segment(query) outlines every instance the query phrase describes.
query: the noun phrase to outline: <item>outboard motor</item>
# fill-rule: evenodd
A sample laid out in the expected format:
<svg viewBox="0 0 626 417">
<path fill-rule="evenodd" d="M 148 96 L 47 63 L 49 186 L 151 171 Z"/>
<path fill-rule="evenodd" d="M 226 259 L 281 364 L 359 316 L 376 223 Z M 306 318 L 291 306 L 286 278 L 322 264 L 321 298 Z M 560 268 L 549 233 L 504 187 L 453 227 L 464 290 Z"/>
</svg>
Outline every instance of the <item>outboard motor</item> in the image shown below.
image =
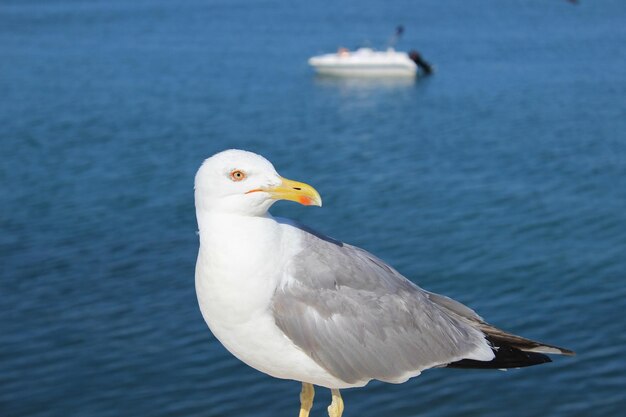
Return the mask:
<svg viewBox="0 0 626 417">
<path fill-rule="evenodd" d="M 430 75 L 433 71 L 432 67 L 428 62 L 424 60 L 418 52 L 414 50 L 412 50 L 409 54 L 409 58 L 416 63 L 417 66 L 422 70 L 425 75 Z"/>
</svg>

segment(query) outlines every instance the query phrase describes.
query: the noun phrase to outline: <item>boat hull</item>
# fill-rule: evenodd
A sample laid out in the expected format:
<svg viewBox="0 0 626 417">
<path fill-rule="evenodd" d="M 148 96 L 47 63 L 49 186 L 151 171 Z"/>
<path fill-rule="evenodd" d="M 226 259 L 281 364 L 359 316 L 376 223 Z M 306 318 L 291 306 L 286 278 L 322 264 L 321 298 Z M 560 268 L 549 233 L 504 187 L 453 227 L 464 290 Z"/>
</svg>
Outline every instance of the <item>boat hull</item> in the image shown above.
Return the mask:
<svg viewBox="0 0 626 417">
<path fill-rule="evenodd" d="M 370 66 L 366 67 L 362 66 L 349 66 L 345 65 L 341 66 L 325 65 L 319 65 L 314 67 L 318 74 L 327 76 L 368 77 L 415 77 L 416 73 L 416 69 L 399 66 L 394 67 L 390 66 Z"/>
<path fill-rule="evenodd" d="M 322 75 L 344 77 L 415 77 L 417 73 L 417 65 L 410 59 L 406 53 L 391 50 L 384 52 L 378 52 L 367 49 L 361 49 L 354 52 L 341 52 L 334 54 L 329 54 L 313 57 L 309 59 L 309 63 L 318 73 Z"/>
</svg>

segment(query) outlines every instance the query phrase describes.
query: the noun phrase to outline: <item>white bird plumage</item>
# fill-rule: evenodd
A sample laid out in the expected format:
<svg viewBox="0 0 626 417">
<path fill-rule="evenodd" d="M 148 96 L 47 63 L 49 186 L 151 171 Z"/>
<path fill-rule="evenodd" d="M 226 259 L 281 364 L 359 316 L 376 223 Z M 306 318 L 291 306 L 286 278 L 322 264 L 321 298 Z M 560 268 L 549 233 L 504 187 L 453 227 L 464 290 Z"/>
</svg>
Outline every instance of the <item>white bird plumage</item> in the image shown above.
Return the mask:
<svg viewBox="0 0 626 417">
<path fill-rule="evenodd" d="M 422 290 L 383 262 L 365 251 L 320 235 L 290 221 L 273 218 L 267 211 L 276 200 L 284 199 L 321 207 L 321 197 L 311 186 L 280 177 L 271 163 L 259 155 L 241 150 L 227 150 L 208 158 L 199 169 L 195 181 L 195 199 L 200 241 L 196 270 L 196 290 L 202 315 L 216 338 L 235 356 L 250 366 L 272 376 L 302 382 L 300 417 L 308 416 L 313 398 L 313 384 L 332 389 L 331 417 L 340 417 L 344 408 L 338 389 L 362 386 L 372 379 L 394 382 L 402 382 L 428 368 L 440 366 L 501 368 L 527 366 L 550 361 L 545 355 L 536 352 L 570 354 L 574 352 L 508 334 L 486 323 L 470 309 L 451 299 Z"/>
<path fill-rule="evenodd" d="M 228 150 L 207 159 L 198 172 L 195 183 L 196 211 L 199 226 L 200 246 L 196 268 L 196 291 L 203 316 L 212 332 L 231 353 L 250 366 L 277 378 L 305 380 L 326 386 L 341 385 L 341 381 L 330 375 L 284 335 L 274 322 L 270 306 L 275 290 L 288 275 L 285 271 L 286 261 L 300 251 L 300 237 L 294 227 L 276 221 L 266 211 L 276 201 L 266 192 L 247 193 L 251 190 L 279 185 L 283 180 L 266 159 L 246 151 Z M 248 177 L 235 183 L 229 176 L 233 170 L 242 170 Z"/>
</svg>

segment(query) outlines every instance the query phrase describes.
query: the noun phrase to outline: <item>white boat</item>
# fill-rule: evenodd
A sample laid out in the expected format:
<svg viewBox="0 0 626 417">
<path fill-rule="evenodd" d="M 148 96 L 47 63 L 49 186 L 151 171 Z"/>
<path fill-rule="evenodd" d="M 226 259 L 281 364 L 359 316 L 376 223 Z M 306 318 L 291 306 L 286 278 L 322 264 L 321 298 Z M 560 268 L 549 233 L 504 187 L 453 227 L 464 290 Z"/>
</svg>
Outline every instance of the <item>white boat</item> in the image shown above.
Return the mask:
<svg viewBox="0 0 626 417">
<path fill-rule="evenodd" d="M 340 48 L 336 53 L 326 54 L 312 57 L 307 61 L 321 75 L 342 76 L 379 77 L 415 77 L 418 70 L 418 65 L 407 53 L 395 51 L 393 48 L 389 48 L 385 51 L 376 51 L 370 48 L 360 48 L 355 51 L 350 51 L 345 48 Z"/>
</svg>

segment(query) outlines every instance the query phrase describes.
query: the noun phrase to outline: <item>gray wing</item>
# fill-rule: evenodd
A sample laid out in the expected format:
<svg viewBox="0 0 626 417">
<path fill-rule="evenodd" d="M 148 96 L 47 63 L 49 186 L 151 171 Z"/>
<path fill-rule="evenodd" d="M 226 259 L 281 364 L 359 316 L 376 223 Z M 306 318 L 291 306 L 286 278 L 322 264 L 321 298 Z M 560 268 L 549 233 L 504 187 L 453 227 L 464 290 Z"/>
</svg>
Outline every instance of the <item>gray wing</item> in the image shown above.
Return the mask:
<svg viewBox="0 0 626 417">
<path fill-rule="evenodd" d="M 401 382 L 425 369 L 467 358 L 488 361 L 494 357 L 483 333 L 471 323 L 482 321 L 472 310 L 446 297 L 426 292 L 413 284 L 381 260 L 361 249 L 304 231 L 304 249 L 294 260 L 292 265 L 293 277 L 275 291 L 272 306 L 276 324 L 292 341 L 332 375 L 350 384 L 376 379 L 389 382 Z"/>
</svg>

